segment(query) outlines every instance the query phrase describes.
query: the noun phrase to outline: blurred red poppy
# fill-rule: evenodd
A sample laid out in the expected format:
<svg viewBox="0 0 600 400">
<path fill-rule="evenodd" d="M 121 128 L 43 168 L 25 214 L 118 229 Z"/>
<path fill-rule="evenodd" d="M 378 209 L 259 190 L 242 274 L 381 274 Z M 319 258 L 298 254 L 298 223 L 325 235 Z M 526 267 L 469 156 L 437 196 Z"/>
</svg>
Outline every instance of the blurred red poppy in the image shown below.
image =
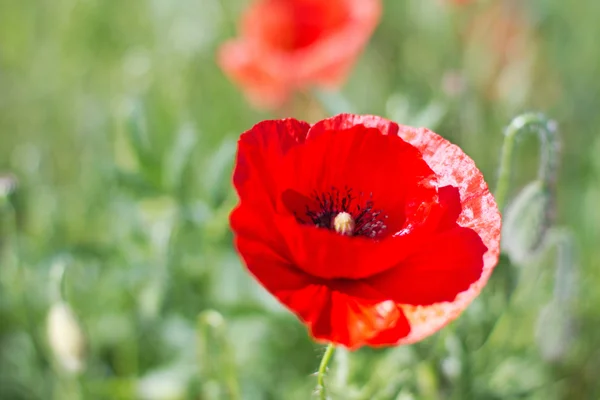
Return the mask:
<svg viewBox="0 0 600 400">
<path fill-rule="evenodd" d="M 366 345 L 388 345 L 417 341 L 439 329 L 458 315 L 479 292 L 497 262 L 499 251 L 500 215 L 481 173 L 461 149 L 429 130 L 405 127 L 379 117 L 343 114 L 312 125 L 293 119 L 260 122 L 240 137 L 233 181 L 241 201 L 230 217 L 236 247 L 249 270 L 263 286 L 306 323 L 314 338 L 353 349 Z"/>
<path fill-rule="evenodd" d="M 354 62 L 364 47 L 378 22 L 381 11 L 380 0 L 261 0 L 254 3 L 244 15 L 241 26 L 240 37 L 225 43 L 219 50 L 218 63 L 226 74 L 243 89 L 249 100 L 259 107 L 276 107 L 282 105 L 293 91 L 313 85 L 336 87 L 342 83 Z"/>
</svg>

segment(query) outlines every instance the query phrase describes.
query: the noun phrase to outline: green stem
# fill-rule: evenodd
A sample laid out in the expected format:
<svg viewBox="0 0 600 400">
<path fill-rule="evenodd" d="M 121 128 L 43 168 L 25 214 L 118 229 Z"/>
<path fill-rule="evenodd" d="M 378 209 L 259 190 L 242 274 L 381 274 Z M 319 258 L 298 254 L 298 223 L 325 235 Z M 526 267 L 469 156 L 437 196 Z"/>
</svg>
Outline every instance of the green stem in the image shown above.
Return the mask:
<svg viewBox="0 0 600 400">
<path fill-rule="evenodd" d="M 8 226 L 7 232 L 3 232 L 4 226 L 0 225 L 0 245 L 3 241 L 2 234 L 7 236 L 6 241 L 8 242 L 6 251 L 11 253 L 11 257 L 9 263 L 13 274 L 11 284 L 11 291 L 9 295 L 15 296 L 14 300 L 21 307 L 13 309 L 19 309 L 24 310 L 23 317 L 23 321 L 36 353 L 39 364 L 42 368 L 46 368 L 49 364 L 46 356 L 46 352 L 36 333 L 38 330 L 38 325 L 31 309 L 29 302 L 27 283 L 26 277 L 27 272 L 22 259 L 23 253 L 18 223 L 18 219 L 17 210 L 12 202 L 8 200 L 3 210 L 0 202 L 0 222 L 6 218 Z M 4 282 L 0 281 L 0 290 L 4 290 L 3 286 Z M 2 249 L 0 246 L 0 256 L 2 257 Z M 0 257 L 0 264 L 5 261 Z"/>
<path fill-rule="evenodd" d="M 230 396 L 230 399 L 235 400 L 241 400 L 241 392 L 239 387 L 235 365 L 235 352 L 228 340 L 227 340 L 224 344 L 224 355 L 226 358 L 226 365 L 225 370 L 226 374 L 225 379 L 226 386 Z"/>
<path fill-rule="evenodd" d="M 328 364 L 332 357 L 335 349 L 334 345 L 330 343 L 327 347 L 321 361 L 317 375 L 317 386 L 316 390 L 320 395 L 320 400 L 327 400 L 327 396 L 325 387 L 324 383 L 324 379 L 327 369 Z"/>
<path fill-rule="evenodd" d="M 504 207 L 510 181 L 511 173 L 512 160 L 515 138 L 515 131 L 507 131 L 507 133 L 503 144 L 500 163 L 499 175 L 495 192 L 495 198 L 499 208 L 502 211 Z"/>
<path fill-rule="evenodd" d="M 223 385 L 231 400 L 241 400 L 241 392 L 238 384 L 235 363 L 235 353 L 228 339 L 224 320 L 220 313 L 213 310 L 206 310 L 200 314 L 198 318 L 199 360 L 199 365 L 207 365 L 205 361 L 211 357 L 211 351 L 216 350 L 214 344 L 220 345 L 221 354 L 217 357 L 218 363 L 207 363 L 216 369 L 204 372 L 216 379 L 221 378 Z M 211 336 L 212 336 L 221 343 L 210 343 Z"/>
<path fill-rule="evenodd" d="M 508 127 L 506 131 L 501 156 L 498 181 L 495 193 L 496 201 L 501 212 L 506 204 L 512 172 L 514 147 L 519 134 L 533 128 L 538 134 L 541 149 L 540 162 L 538 177 L 543 183 L 552 186 L 556 178 L 556 173 L 558 145 L 555 123 L 549 120 L 543 115 L 534 113 L 529 113 L 518 116 L 514 119 Z"/>
</svg>

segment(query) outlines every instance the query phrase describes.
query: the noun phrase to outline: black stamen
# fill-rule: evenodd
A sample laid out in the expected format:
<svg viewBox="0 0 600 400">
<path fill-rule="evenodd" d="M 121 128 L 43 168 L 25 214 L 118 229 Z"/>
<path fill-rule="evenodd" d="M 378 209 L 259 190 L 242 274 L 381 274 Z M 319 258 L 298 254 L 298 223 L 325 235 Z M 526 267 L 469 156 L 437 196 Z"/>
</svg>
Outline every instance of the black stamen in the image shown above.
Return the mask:
<svg viewBox="0 0 600 400">
<path fill-rule="evenodd" d="M 359 193 L 358 197 L 354 197 L 351 188 L 345 188 L 342 192 L 335 187 L 332 187 L 329 192 L 319 193 L 315 191 L 309 196 L 318 204 L 317 209 L 311 209 L 307 204 L 305 212 L 306 217 L 316 226 L 321 228 L 332 229 L 332 223 L 337 215 L 342 212 L 346 212 L 350 214 L 354 220 L 355 226 L 352 236 L 363 236 L 375 239 L 384 234 L 387 227 L 384 221 L 389 217 L 380 210 L 374 208 L 373 195 L 371 192 L 367 200 L 363 200 L 363 193 Z M 295 214 L 298 222 L 305 224 L 308 222 Z"/>
</svg>

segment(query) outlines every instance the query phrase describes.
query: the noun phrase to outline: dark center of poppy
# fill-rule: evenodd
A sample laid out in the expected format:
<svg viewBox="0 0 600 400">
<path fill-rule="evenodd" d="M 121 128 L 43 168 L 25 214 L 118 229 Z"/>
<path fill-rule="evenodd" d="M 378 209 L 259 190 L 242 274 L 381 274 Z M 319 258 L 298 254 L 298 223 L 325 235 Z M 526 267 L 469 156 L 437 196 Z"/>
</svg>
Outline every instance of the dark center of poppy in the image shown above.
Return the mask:
<svg viewBox="0 0 600 400">
<path fill-rule="evenodd" d="M 307 198 L 303 196 L 304 200 L 301 209 L 296 202 L 293 212 L 299 222 L 303 224 L 308 224 L 335 231 L 340 234 L 350 236 L 361 236 L 375 239 L 384 235 L 387 228 L 386 222 L 388 216 L 375 207 L 372 193 L 366 195 L 362 192 L 354 195 L 352 189 L 346 189 L 341 191 L 333 186 L 329 191 L 320 193 L 315 191 Z"/>
</svg>

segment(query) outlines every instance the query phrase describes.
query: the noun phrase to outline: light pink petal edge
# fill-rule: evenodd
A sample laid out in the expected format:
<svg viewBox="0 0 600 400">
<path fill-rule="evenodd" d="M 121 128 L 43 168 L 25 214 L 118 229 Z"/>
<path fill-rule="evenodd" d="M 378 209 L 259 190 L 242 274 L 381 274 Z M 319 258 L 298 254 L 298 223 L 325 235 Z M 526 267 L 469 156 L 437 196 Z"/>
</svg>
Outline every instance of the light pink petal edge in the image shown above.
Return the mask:
<svg viewBox="0 0 600 400">
<path fill-rule="evenodd" d="M 400 126 L 400 136 L 421 150 L 425 160 L 440 178 L 440 186 L 451 185 L 459 188 L 463 209 L 458 219 L 458 225 L 476 230 L 488 249 L 484 256 L 484 267 L 480 279 L 472 284 L 469 289 L 459 294 L 454 301 L 439 303 L 428 306 L 420 306 L 400 305 L 411 324 L 411 333 L 400 340 L 397 344 L 409 344 L 417 342 L 436 332 L 458 317 L 478 295 L 487 282 L 498 261 L 500 250 L 500 240 L 501 218 L 497 205 L 481 173 L 476 167 L 474 161 L 459 148 L 440 136 L 424 128 L 415 128 Z"/>
</svg>

